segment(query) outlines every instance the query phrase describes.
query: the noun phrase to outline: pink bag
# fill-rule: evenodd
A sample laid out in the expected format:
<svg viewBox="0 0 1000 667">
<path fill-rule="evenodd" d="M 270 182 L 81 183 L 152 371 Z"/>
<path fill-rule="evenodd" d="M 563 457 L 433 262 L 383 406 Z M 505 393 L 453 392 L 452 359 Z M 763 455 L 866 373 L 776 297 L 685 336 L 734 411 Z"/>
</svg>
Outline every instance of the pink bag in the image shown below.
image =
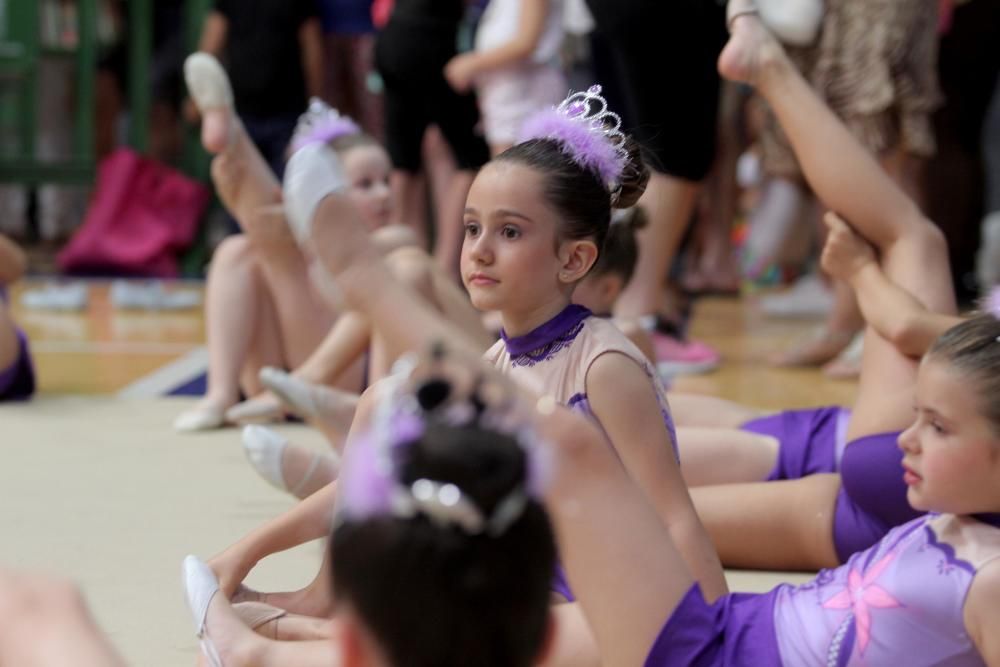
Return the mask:
<svg viewBox="0 0 1000 667">
<path fill-rule="evenodd" d="M 173 169 L 124 147 L 112 153 L 100 163 L 94 192 L 83 223 L 57 258 L 60 267 L 65 273 L 107 274 L 123 274 L 170 278 L 178 275 L 176 253 L 191 245 L 198 230 L 198 223 L 211 195 L 208 188 Z"/>
</svg>

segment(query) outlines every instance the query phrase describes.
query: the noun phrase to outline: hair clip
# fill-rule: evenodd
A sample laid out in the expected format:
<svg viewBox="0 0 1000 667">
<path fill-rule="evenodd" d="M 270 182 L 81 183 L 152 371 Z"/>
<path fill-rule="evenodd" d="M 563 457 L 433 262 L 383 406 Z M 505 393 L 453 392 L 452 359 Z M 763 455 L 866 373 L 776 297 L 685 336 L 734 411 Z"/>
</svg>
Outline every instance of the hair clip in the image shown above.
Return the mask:
<svg viewBox="0 0 1000 667">
<path fill-rule="evenodd" d="M 596 172 L 607 187 L 614 203 L 617 199 L 621 188 L 620 181 L 628 160 L 625 135 L 621 131 L 622 120 L 619 115 L 609 110 L 606 99 L 600 95 L 602 87 L 595 84 L 583 92 L 572 93 L 556 107 L 535 114 L 526 121 L 521 131 L 521 141 L 532 139 L 551 139 L 559 143 L 570 158 L 581 167 Z"/>
<path fill-rule="evenodd" d="M 307 111 L 299 117 L 291 142 L 291 148 L 293 153 L 305 146 L 314 143 L 327 143 L 343 136 L 361 134 L 361 128 L 349 117 L 342 115 L 319 98 L 313 97 L 310 101 Z"/>
</svg>

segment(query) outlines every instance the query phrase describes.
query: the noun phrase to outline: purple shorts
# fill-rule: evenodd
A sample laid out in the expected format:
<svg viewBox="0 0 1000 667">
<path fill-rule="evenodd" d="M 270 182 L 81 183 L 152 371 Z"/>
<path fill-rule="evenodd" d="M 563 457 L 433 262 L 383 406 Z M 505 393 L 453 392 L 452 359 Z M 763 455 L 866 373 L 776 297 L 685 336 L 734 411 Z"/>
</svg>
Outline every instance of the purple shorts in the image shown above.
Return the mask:
<svg viewBox="0 0 1000 667">
<path fill-rule="evenodd" d="M 841 563 L 845 563 L 852 554 L 869 548 L 881 539 L 893 528 L 913 520 L 924 513 L 910 507 L 906 497 L 907 488 L 902 477 L 902 452 L 897 445 L 898 431 L 866 436 L 853 440 L 845 449 L 841 464 L 841 478 L 842 486 L 837 498 L 834 519 L 834 544 Z"/>
<path fill-rule="evenodd" d="M 850 410 L 834 406 L 802 410 L 786 411 L 753 420 L 742 425 L 741 430 L 775 437 L 779 442 L 779 452 L 777 462 L 766 481 L 797 479 L 814 474 L 836 472 L 846 443 L 846 431 Z"/>
<path fill-rule="evenodd" d="M 736 593 L 724 596 L 711 605 L 706 602 L 696 583 L 682 599 L 660 632 L 645 660 L 645 667 L 768 667 L 781 665 L 774 624 L 774 607 L 776 594 L 779 589 L 763 594 Z"/>
<path fill-rule="evenodd" d="M 19 343 L 19 349 L 18 356 L 11 365 L 4 369 L 0 369 L 0 401 L 9 400 L 22 400 L 31 396 L 35 390 L 35 376 L 27 338 L 23 331 L 17 329 L 17 336 Z"/>
</svg>

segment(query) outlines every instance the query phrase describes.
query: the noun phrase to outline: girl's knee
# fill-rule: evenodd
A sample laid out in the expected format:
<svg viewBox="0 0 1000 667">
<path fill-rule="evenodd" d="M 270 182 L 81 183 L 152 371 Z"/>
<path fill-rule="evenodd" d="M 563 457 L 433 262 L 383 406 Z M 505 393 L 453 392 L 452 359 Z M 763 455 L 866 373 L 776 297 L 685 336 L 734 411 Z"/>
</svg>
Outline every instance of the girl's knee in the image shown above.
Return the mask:
<svg viewBox="0 0 1000 667">
<path fill-rule="evenodd" d="M 251 243 L 247 237 L 243 234 L 236 234 L 227 237 L 219 244 L 214 252 L 212 260 L 215 265 L 230 265 L 250 261 L 253 257 L 253 248 Z"/>
</svg>

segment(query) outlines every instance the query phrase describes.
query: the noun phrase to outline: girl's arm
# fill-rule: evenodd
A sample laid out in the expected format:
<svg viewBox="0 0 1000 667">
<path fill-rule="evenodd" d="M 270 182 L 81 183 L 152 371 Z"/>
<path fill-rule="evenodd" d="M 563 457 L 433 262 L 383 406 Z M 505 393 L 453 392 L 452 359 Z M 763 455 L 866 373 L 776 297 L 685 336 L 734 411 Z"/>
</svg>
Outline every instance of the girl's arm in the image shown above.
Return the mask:
<svg viewBox="0 0 1000 667">
<path fill-rule="evenodd" d="M 464 53 L 454 57 L 445 67 L 445 76 L 454 89 L 459 92 L 468 91 L 477 75 L 490 71 L 507 67 L 523 61 L 530 57 L 541 39 L 550 5 L 549 0 L 521 0 L 520 14 L 516 38 L 496 48 L 480 52 L 475 51 Z"/>
<path fill-rule="evenodd" d="M 713 600 L 728 592 L 721 563 L 708 535 L 699 520 L 681 475 L 670 437 L 648 377 L 633 360 L 620 353 L 607 353 L 598 357 L 587 372 L 586 391 L 592 410 L 605 431 L 629 475 L 642 490 L 661 518 L 689 569 L 701 586 L 706 599 Z"/>
<path fill-rule="evenodd" d="M 1000 605 L 996 604 L 1000 596 L 1000 562 L 995 561 L 976 574 L 964 606 L 964 624 L 984 661 L 991 667 L 1000 667 L 1000 634 L 996 631 L 1000 626 Z"/>
<path fill-rule="evenodd" d="M 333 519 L 337 484 L 333 482 L 300 502 L 296 506 L 254 530 L 211 560 L 209 564 L 219 579 L 221 590 L 230 598 L 255 565 L 265 557 L 329 535 Z M 348 438 L 348 440 L 367 426 L 377 395 L 379 385 L 375 384 L 362 394 Z"/>
<path fill-rule="evenodd" d="M 370 325 L 365 317 L 355 311 L 348 311 L 338 318 L 333 327 L 320 344 L 294 372 L 295 376 L 315 384 L 331 385 L 367 350 L 371 335 Z"/>
<path fill-rule="evenodd" d="M 846 280 L 853 288 L 866 323 L 877 331 L 881 336 L 895 345 L 903 355 L 918 358 L 923 355 L 938 336 L 961 321 L 960 317 L 930 311 L 913 295 L 890 280 L 885 274 L 877 261 L 872 247 L 835 214 L 829 213 L 825 218 L 829 231 L 822 255 L 822 267 L 832 275 Z"/>
</svg>

